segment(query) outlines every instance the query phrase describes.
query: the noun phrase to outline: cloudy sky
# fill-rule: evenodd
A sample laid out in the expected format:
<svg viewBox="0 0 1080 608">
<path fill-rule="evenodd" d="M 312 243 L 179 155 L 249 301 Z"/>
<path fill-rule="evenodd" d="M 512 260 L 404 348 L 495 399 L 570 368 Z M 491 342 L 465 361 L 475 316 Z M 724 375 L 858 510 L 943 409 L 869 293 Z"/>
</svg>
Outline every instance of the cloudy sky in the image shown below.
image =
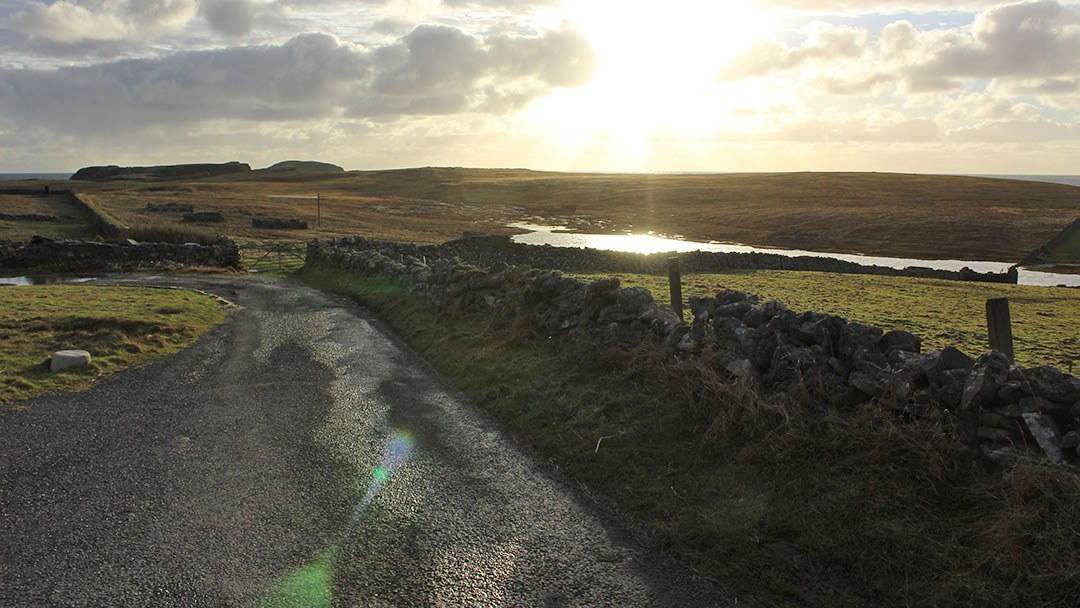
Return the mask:
<svg viewBox="0 0 1080 608">
<path fill-rule="evenodd" d="M 617 171 L 741 171 L 862 170 L 949 173 L 1080 174 L 1080 4 L 1059 0 L 1012 2 L 981 0 L 0 0 L 0 172 L 67 171 L 91 164 L 157 164 L 240 160 L 258 168 L 284 159 L 318 159 L 356 170 L 434 165 Z"/>
</svg>

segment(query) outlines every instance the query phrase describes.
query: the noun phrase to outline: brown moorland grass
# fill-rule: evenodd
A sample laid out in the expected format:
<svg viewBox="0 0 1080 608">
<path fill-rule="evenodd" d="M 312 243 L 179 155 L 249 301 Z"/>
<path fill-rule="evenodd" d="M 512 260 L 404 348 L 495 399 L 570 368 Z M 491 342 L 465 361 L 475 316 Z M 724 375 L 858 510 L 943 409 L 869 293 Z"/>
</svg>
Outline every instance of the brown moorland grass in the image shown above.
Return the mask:
<svg viewBox="0 0 1080 608">
<path fill-rule="evenodd" d="M 781 173 L 682 175 L 623 175 L 555 173 L 506 169 L 422 168 L 397 170 L 318 173 L 291 172 L 281 175 L 257 172 L 190 181 L 57 182 L 89 192 L 125 221 L 136 223 L 148 203 L 181 202 L 194 204 L 198 210 L 221 210 L 226 216 L 225 233 L 246 238 L 293 240 L 320 235 L 360 235 L 416 243 L 436 243 L 460 236 L 465 229 L 508 234 L 505 223 L 533 216 L 563 221 L 575 228 L 592 231 L 650 231 L 698 240 L 713 240 L 816 250 L 927 258 L 1016 261 L 1051 238 L 1080 215 L 1080 187 L 1029 181 L 953 176 L 871 173 Z M 288 233 L 251 229 L 251 218 L 277 217 L 308 220 L 311 230 Z M 324 195 L 322 231 L 316 230 L 315 200 L 271 199 L 270 194 L 315 195 Z"/>
<path fill-rule="evenodd" d="M 24 241 L 36 234 L 66 238 L 81 239 L 93 238 L 96 233 L 84 215 L 83 211 L 69 201 L 67 197 L 62 195 L 45 196 L 18 194 L 0 194 L 0 214 L 21 215 L 30 214 L 59 217 L 61 221 L 55 222 L 24 220 L 0 220 L 0 238 L 16 241 Z"/>
</svg>

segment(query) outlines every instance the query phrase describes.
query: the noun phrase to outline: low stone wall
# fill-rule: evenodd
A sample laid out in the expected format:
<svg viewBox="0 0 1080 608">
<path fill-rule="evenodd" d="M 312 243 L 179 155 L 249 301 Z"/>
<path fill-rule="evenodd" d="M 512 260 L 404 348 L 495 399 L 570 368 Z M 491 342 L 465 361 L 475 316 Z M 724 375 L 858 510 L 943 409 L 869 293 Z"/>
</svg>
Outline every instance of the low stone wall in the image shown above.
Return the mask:
<svg viewBox="0 0 1080 608">
<path fill-rule="evenodd" d="M 332 241 L 338 246 L 360 249 L 375 247 L 394 255 L 409 255 L 420 258 L 454 256 L 473 263 L 481 264 L 498 260 L 511 264 L 574 271 L 630 272 L 667 274 L 667 260 L 675 252 L 648 254 L 574 248 L 530 245 L 515 243 L 508 236 L 484 236 L 459 239 L 435 246 L 421 246 L 387 243 L 359 237 L 345 237 Z M 775 254 L 695 252 L 678 253 L 682 272 L 721 272 L 734 269 L 788 270 L 883 275 L 1016 284 L 1018 275 L 1015 267 L 1004 273 L 979 273 L 966 268 L 956 272 L 919 267 L 901 269 L 859 264 L 836 259 L 807 256 L 792 257 Z"/>
<path fill-rule="evenodd" d="M 1080 380 L 1053 368 L 1011 366 L 1004 355 L 993 350 L 974 359 L 952 347 L 922 355 L 920 338 L 904 331 L 888 331 L 814 311 L 797 314 L 775 300 L 760 302 L 755 296 L 728 290 L 709 298 L 691 298 L 692 322 L 684 324 L 668 306 L 658 303 L 645 288 L 621 288 L 618 279 L 602 279 L 589 284 L 564 276 L 560 270 L 542 270 L 499 260 L 484 268 L 461 261 L 457 256 L 440 254 L 442 250 L 355 239 L 309 243 L 306 264 L 364 275 L 390 277 L 411 283 L 442 309 L 528 316 L 548 335 L 577 335 L 595 342 L 635 345 L 648 342 L 687 357 L 709 348 L 717 353 L 709 359 L 733 377 L 756 384 L 762 391 L 804 394 L 821 407 L 844 411 L 889 402 L 909 416 L 938 418 L 954 426 L 961 441 L 1003 467 L 1019 458 L 1043 455 L 1055 462 L 1077 463 L 1080 458 Z"/>
<path fill-rule="evenodd" d="M 1021 261 L 1021 265 L 1033 265 L 1039 263 L 1054 252 L 1059 247 L 1068 240 L 1075 234 L 1080 231 L 1080 218 L 1078 218 L 1049 241 L 1028 255 Z"/>
<path fill-rule="evenodd" d="M 15 270 L 24 270 L 28 268 L 71 271 L 78 270 L 117 270 L 166 265 L 223 267 L 239 267 L 241 262 L 238 248 L 234 242 L 228 239 L 222 239 L 214 246 L 204 246 L 192 243 L 181 245 L 162 243 L 138 243 L 127 239 L 112 243 L 52 239 L 36 236 L 26 243 L 13 243 L 9 241 L 0 241 L 0 268 Z"/>
</svg>

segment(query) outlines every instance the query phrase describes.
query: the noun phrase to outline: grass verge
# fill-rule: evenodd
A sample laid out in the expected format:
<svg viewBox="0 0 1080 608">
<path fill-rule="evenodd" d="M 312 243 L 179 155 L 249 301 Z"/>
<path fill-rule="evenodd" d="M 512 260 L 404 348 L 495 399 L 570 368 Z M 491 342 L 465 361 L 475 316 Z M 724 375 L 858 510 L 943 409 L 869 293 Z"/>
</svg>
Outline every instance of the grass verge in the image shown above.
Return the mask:
<svg viewBox="0 0 1080 608">
<path fill-rule="evenodd" d="M 876 410 L 840 417 L 819 411 L 813 404 L 797 398 L 767 398 L 717 371 L 706 358 L 688 361 L 671 358 L 658 349 L 606 349 L 542 336 L 522 317 L 497 319 L 440 311 L 399 281 L 359 279 L 308 269 L 301 276 L 314 287 L 351 296 L 375 311 L 417 352 L 513 434 L 579 482 L 586 492 L 636 521 L 656 544 L 683 557 L 701 573 L 731 588 L 744 606 L 1064 605 L 1077 599 L 1080 577 L 1075 567 L 1080 541 L 1072 524 L 1080 506 L 1080 486 L 1071 471 L 1026 464 L 1006 474 L 986 472 L 957 453 L 948 428 L 931 421 L 900 422 L 887 404 Z"/>
<path fill-rule="evenodd" d="M 989 349 L 984 304 L 988 298 L 1009 297 L 1016 360 L 1021 366 L 1050 365 L 1071 371 L 1080 369 L 1080 290 L 1020 285 L 1009 285 L 899 277 L 792 271 L 734 271 L 722 274 L 692 274 L 683 276 L 683 296 L 714 296 L 719 289 L 729 288 L 781 301 L 796 311 L 812 310 L 836 315 L 891 330 L 906 330 L 922 337 L 924 351 L 953 346 L 976 356 Z M 667 276 L 607 273 L 572 275 L 587 281 L 603 276 L 619 277 L 625 287 L 644 286 L 660 301 L 668 301 L 669 290 Z"/>
<path fill-rule="evenodd" d="M 183 290 L 56 285 L 0 287 L 0 404 L 32 398 L 53 391 L 85 390 L 102 377 L 180 350 L 194 342 L 197 337 L 224 318 L 224 311 L 219 301 L 207 296 Z M 49 371 L 47 361 L 53 352 L 66 349 L 84 349 L 92 354 L 90 366 L 54 373 Z"/>
</svg>

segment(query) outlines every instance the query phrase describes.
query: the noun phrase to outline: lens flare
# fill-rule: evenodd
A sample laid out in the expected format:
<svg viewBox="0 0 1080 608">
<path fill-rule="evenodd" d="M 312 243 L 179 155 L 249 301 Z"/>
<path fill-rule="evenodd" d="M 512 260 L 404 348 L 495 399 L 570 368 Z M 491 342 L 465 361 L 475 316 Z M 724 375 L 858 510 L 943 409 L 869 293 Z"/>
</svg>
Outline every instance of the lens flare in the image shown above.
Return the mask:
<svg viewBox="0 0 1080 608">
<path fill-rule="evenodd" d="M 312 562 L 283 577 L 267 592 L 259 603 L 260 608 L 329 608 L 333 603 L 332 583 L 334 562 L 338 546 L 353 530 L 381 487 L 408 459 L 413 447 L 412 437 L 407 432 L 397 432 L 387 442 L 378 465 L 373 469 L 371 482 L 364 496 L 354 510 L 352 516 L 340 535 L 338 542 L 322 553 Z"/>
</svg>

